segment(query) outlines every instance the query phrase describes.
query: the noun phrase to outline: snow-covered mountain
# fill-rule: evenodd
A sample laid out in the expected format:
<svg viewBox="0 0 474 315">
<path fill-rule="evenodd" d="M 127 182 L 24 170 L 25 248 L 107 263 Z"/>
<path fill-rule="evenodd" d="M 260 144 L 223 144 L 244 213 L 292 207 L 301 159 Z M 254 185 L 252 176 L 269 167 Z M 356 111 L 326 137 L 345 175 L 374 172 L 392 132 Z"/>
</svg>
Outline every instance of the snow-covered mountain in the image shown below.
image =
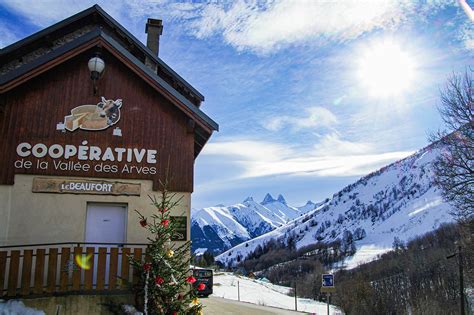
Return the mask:
<svg viewBox="0 0 474 315">
<path fill-rule="evenodd" d="M 286 200 L 281 194 L 275 199 L 269 194 L 266 195 L 261 203 L 255 202 L 252 197 L 248 197 L 241 203 L 230 206 L 219 205 L 198 210 L 193 210 L 191 221 L 192 248 L 193 252 L 199 249 L 205 248 L 215 253 L 219 253 L 244 241 L 251 239 L 275 229 L 298 217 L 307 212 L 315 209 L 317 205 L 310 201 L 303 207 L 298 208 L 287 205 Z"/>
<path fill-rule="evenodd" d="M 430 146 L 406 158 L 391 164 L 364 177 L 335 194 L 329 199 L 304 215 L 293 220 L 268 233 L 240 244 L 217 256 L 215 259 L 227 265 L 233 265 L 238 261 L 244 259 L 260 245 L 262 246 L 272 239 L 278 239 L 288 243 L 290 239 L 299 248 L 319 242 L 330 242 L 338 239 L 342 240 L 345 233 L 347 239 L 354 240 L 357 252 L 348 263 L 351 266 L 371 259 L 375 256 L 391 248 L 395 237 L 405 241 L 437 228 L 443 223 L 454 221 L 453 217 L 449 213 L 452 207 L 443 201 L 439 189 L 433 185 L 433 173 L 431 165 L 440 152 L 440 147 Z"/>
</svg>

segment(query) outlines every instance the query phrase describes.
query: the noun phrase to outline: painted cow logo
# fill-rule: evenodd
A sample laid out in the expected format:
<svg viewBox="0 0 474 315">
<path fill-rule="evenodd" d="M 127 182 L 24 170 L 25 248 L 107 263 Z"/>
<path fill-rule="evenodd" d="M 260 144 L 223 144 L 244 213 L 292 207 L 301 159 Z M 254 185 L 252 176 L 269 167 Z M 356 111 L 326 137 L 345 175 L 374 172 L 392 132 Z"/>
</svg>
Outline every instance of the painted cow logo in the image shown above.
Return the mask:
<svg viewBox="0 0 474 315">
<path fill-rule="evenodd" d="M 96 105 L 83 105 L 76 107 L 71 110 L 71 115 L 65 116 L 64 128 L 69 131 L 75 131 L 76 129 L 89 130 L 103 130 L 116 124 L 120 119 L 120 109 L 122 106 L 122 99 L 112 100 L 108 100 L 101 96 L 101 101 Z"/>
</svg>

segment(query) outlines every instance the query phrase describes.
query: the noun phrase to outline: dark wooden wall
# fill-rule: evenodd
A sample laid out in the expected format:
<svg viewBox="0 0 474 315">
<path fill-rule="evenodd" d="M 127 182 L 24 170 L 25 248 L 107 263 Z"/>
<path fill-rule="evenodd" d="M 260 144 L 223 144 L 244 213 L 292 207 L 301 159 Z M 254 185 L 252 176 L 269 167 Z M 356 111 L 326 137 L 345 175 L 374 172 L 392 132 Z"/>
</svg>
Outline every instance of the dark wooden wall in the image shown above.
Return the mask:
<svg viewBox="0 0 474 315">
<path fill-rule="evenodd" d="M 159 189 L 159 178 L 164 179 L 168 161 L 170 166 L 170 191 L 191 192 L 193 188 L 194 136 L 187 129 L 187 117 L 179 110 L 113 56 L 104 51 L 103 59 L 106 63 L 106 69 L 98 84 L 98 94 L 94 96 L 87 64 L 92 52 L 85 52 L 4 94 L 0 106 L 0 184 L 13 184 L 15 173 L 67 176 L 74 176 L 145 179 L 153 179 L 155 189 Z M 87 140 L 89 145 L 96 145 L 104 149 L 108 146 L 113 147 L 157 149 L 158 175 L 100 174 L 93 171 L 87 173 L 43 171 L 39 170 L 27 171 L 15 169 L 12 165 L 17 158 L 16 147 L 21 142 L 52 144 L 70 144 L 79 146 L 83 140 Z M 121 118 L 117 124 L 103 131 L 90 131 L 78 130 L 64 133 L 56 130 L 56 124 L 63 121 L 65 115 L 69 115 L 72 108 L 85 104 L 98 104 L 101 95 L 108 99 L 122 99 Z M 123 137 L 112 136 L 112 131 L 116 126 L 122 129 Z M 52 159 L 46 157 L 42 159 L 52 164 Z M 113 163 L 121 167 L 125 163 Z M 145 162 L 141 166 L 151 166 Z M 30 157 L 26 158 L 33 161 L 35 158 Z"/>
</svg>

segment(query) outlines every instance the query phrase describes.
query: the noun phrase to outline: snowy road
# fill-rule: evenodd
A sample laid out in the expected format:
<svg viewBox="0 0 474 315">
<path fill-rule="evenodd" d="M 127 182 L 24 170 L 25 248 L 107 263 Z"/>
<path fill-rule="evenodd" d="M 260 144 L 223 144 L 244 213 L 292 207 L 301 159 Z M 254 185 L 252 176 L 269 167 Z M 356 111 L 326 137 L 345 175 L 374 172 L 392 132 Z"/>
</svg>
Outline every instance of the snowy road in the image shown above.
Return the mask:
<svg viewBox="0 0 474 315">
<path fill-rule="evenodd" d="M 286 310 L 275 308 L 256 305 L 248 303 L 241 302 L 210 296 L 212 297 L 201 299 L 202 304 L 206 307 L 204 309 L 204 314 L 209 315 L 234 314 L 257 315 L 284 314 L 303 314 L 303 313 Z"/>
</svg>

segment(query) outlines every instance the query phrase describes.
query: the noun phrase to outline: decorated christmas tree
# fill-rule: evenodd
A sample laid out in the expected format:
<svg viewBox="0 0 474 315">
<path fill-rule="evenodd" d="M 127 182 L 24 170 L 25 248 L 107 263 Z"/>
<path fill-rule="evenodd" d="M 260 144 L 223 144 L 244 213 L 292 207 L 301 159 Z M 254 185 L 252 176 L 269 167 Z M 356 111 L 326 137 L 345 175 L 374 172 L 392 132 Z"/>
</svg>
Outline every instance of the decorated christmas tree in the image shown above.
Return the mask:
<svg viewBox="0 0 474 315">
<path fill-rule="evenodd" d="M 135 272 L 139 274 L 141 280 L 135 285 L 135 290 L 141 301 L 137 305 L 146 314 L 164 314 L 168 315 L 179 314 L 202 314 L 202 306 L 197 297 L 197 290 L 202 290 L 206 287 L 200 286 L 194 289 L 192 284 L 197 280 L 191 275 L 190 264 L 191 258 L 189 241 L 179 246 L 171 240 L 176 231 L 176 225 L 170 214 L 172 209 L 178 205 L 182 198 L 176 198 L 176 194 L 172 194 L 167 191 L 167 181 L 162 186 L 160 198 L 150 196 L 150 199 L 157 212 L 146 218 L 137 209 L 140 219 L 139 224 L 150 232 L 152 236 L 148 238 L 150 242 L 147 249 L 145 263 L 131 258 L 131 263 L 134 267 Z"/>
</svg>

